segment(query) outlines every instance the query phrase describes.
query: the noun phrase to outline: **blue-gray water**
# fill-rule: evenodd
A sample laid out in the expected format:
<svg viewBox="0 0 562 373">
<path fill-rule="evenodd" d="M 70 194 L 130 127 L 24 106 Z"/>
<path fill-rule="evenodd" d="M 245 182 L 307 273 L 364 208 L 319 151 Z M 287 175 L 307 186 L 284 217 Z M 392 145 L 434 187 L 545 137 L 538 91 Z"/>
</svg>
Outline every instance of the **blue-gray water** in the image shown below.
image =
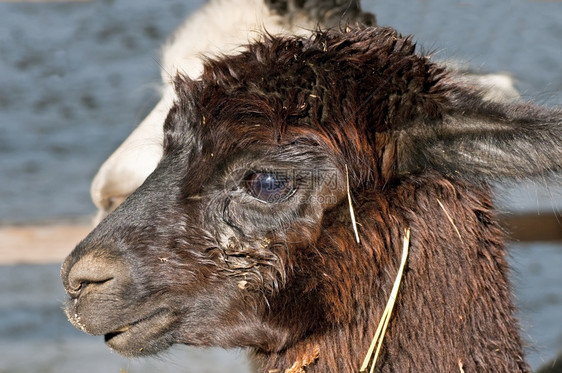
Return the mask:
<svg viewBox="0 0 562 373">
<path fill-rule="evenodd" d="M 89 197 L 89 184 L 98 167 L 150 110 L 157 99 L 159 46 L 173 29 L 203 1 L 183 0 L 99 0 L 73 3 L 0 3 L 0 197 L 0 221 L 24 221 L 80 217 L 94 212 Z M 520 0 L 462 2 L 455 0 L 363 0 L 363 7 L 377 13 L 379 24 L 392 26 L 406 34 L 414 34 L 420 43 L 443 59 L 451 57 L 468 62 L 480 71 L 512 73 L 524 97 L 549 105 L 562 105 L 562 3 Z M 65 321 L 59 305 L 64 296 L 58 280 L 58 265 L 0 267 L 0 372 L 118 372 L 123 369 L 129 372 L 241 372 L 244 364 L 238 353 L 238 363 L 230 363 L 231 356 L 215 350 L 210 354 L 181 348 L 157 361 L 138 360 L 130 363 L 107 351 L 99 338 L 86 336 L 76 331 Z M 514 245 L 513 249 L 517 294 L 526 335 L 536 350 L 528 358 L 535 367 L 562 348 L 562 248 L 554 245 Z"/>
</svg>

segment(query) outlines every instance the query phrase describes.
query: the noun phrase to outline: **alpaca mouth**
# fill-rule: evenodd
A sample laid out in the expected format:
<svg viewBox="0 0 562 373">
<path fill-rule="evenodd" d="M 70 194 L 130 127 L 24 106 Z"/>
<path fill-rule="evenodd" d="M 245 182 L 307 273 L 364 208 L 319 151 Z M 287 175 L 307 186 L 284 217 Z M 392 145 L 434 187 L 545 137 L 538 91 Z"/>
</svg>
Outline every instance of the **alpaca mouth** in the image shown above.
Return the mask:
<svg viewBox="0 0 562 373">
<path fill-rule="evenodd" d="M 106 344 L 115 351 L 126 356 L 139 356 L 152 354 L 161 350 L 155 343 L 161 336 L 165 335 L 171 322 L 170 314 L 169 310 L 161 309 L 153 313 L 134 322 L 121 327 L 105 334 L 104 339 Z"/>
<path fill-rule="evenodd" d="M 112 332 L 106 333 L 104 336 L 105 342 L 107 342 L 114 338 L 115 337 L 124 333 L 128 331 L 128 330 L 133 326 L 137 324 L 135 323 L 121 328 Z"/>
</svg>

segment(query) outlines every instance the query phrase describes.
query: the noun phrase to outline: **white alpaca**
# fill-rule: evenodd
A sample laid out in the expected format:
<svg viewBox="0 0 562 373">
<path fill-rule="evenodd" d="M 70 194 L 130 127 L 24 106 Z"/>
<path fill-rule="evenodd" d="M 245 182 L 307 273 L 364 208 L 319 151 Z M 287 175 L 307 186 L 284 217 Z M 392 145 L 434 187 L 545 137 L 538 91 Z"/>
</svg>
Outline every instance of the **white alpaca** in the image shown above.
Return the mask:
<svg viewBox="0 0 562 373">
<path fill-rule="evenodd" d="M 98 210 L 95 222 L 99 222 L 138 188 L 156 167 L 162 155 L 163 123 L 175 97 L 171 79 L 178 71 L 195 79 L 201 74 L 203 58 L 234 53 L 240 50 L 240 46 L 259 39 L 266 32 L 273 35 L 293 34 L 306 35 L 320 26 L 325 26 L 323 21 L 315 17 L 317 12 L 310 12 L 310 7 L 321 6 L 325 9 L 331 6 L 343 8 L 349 22 L 362 21 L 358 18 L 369 16 L 356 10 L 355 14 L 346 9 L 348 0 L 313 0 L 306 2 L 302 9 L 295 9 L 294 1 L 248 0 L 211 0 L 182 24 L 164 46 L 162 52 L 162 98 L 152 111 L 108 159 L 103 164 L 93 180 L 91 187 L 91 197 Z M 476 75 L 466 74 L 466 80 L 471 84 L 480 86 L 488 92 L 487 98 L 491 100 L 503 100 L 518 97 L 511 78 L 504 75 Z M 267 4 L 286 4 L 287 12 L 276 12 Z M 357 6 L 358 1 L 349 0 L 349 5 Z M 329 10 L 323 14 L 328 18 Z"/>
</svg>

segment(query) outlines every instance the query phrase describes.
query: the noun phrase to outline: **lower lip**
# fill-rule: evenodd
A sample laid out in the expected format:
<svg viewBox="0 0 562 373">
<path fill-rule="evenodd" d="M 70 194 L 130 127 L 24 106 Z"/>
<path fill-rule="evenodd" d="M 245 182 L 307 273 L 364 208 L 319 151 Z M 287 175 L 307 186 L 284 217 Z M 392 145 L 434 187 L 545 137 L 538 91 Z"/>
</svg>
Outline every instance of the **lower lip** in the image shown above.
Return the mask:
<svg viewBox="0 0 562 373">
<path fill-rule="evenodd" d="M 112 347 L 116 347 L 124 343 L 127 344 L 126 340 L 129 340 L 131 334 L 136 334 L 137 331 L 146 332 L 142 334 L 153 334 L 149 329 L 151 324 L 153 324 L 154 331 L 160 329 L 165 323 L 161 320 L 166 318 L 167 310 L 160 310 L 148 316 L 116 331 L 105 334 L 103 339 Z M 142 355 L 142 349 L 138 352 Z M 148 324 L 150 326 L 142 328 Z M 139 342 L 138 340 L 132 343 Z"/>
</svg>

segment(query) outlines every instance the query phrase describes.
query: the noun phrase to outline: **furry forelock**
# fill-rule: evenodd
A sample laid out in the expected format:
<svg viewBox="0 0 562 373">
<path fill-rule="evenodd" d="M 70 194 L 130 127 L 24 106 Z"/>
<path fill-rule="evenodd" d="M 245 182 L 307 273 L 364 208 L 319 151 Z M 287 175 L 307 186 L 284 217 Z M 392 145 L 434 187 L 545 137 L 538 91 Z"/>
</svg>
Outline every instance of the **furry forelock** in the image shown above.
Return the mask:
<svg viewBox="0 0 562 373">
<path fill-rule="evenodd" d="M 391 28 L 366 28 L 341 31 L 318 31 L 310 37 L 294 37 L 288 38 L 269 36 L 262 41 L 248 46 L 244 52 L 237 56 L 207 61 L 200 80 L 192 80 L 185 76 L 178 76 L 175 82 L 179 99 L 171 115 L 188 115 L 192 117 L 167 121 L 165 148 L 175 142 L 172 136 L 203 131 L 213 134 L 214 138 L 237 138 L 240 148 L 249 145 L 244 141 L 258 141 L 274 145 L 288 144 L 303 141 L 327 147 L 327 151 L 342 163 L 363 165 L 350 171 L 360 184 L 376 181 L 385 170 L 380 170 L 382 154 L 387 141 L 385 133 L 398 131 L 416 122 L 440 118 L 449 101 L 443 80 L 446 75 L 444 68 L 429 61 L 427 57 L 416 53 L 416 46 L 409 37 L 403 37 Z M 235 136 L 232 131 L 238 131 L 242 128 L 250 134 Z M 177 128 L 179 123 L 185 123 L 189 128 Z"/>
</svg>

